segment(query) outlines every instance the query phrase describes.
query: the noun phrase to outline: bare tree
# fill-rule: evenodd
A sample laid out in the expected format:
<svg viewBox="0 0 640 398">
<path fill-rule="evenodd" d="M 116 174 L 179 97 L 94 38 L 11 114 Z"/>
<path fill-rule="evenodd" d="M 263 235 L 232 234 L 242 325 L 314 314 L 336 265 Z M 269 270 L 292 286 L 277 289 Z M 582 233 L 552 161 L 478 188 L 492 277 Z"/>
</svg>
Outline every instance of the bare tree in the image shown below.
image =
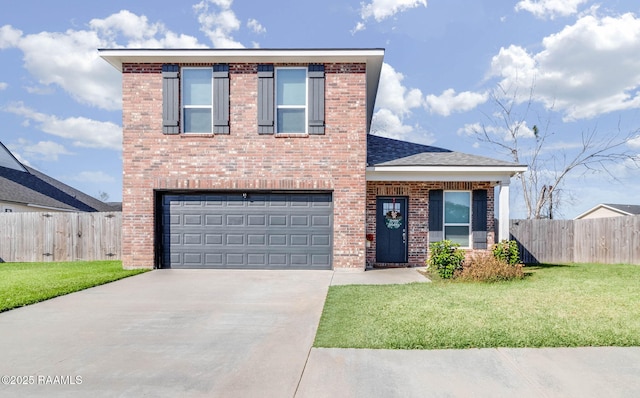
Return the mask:
<svg viewBox="0 0 640 398">
<path fill-rule="evenodd" d="M 109 194 L 103 191 L 99 191 L 97 198 L 98 199 L 103 202 L 108 202 L 109 198 Z"/>
<path fill-rule="evenodd" d="M 619 123 L 617 132 L 610 134 L 599 134 L 597 126 L 588 131 L 583 131 L 580 136 L 581 139 L 570 152 L 567 148 L 556 148 L 549 141 L 555 134 L 551 128 L 550 112 L 546 114 L 544 119 L 532 114 L 535 83 L 530 88 L 527 102 L 519 103 L 517 90 L 507 90 L 500 86 L 491 94 L 491 100 L 497 111 L 490 115 L 486 114 L 488 124 L 482 124 L 472 132 L 478 141 L 491 145 L 516 163 L 528 165 L 528 171 L 518 175 L 528 219 L 552 218 L 568 193 L 562 187 L 568 174 L 592 172 L 603 172 L 617 179 L 611 169 L 613 165 L 628 161 L 635 167 L 640 166 L 640 159 L 628 149 L 627 142 L 638 136 L 640 130 L 635 130 L 623 135 Z M 529 128 L 526 122 L 535 117 L 536 122 Z"/>
</svg>

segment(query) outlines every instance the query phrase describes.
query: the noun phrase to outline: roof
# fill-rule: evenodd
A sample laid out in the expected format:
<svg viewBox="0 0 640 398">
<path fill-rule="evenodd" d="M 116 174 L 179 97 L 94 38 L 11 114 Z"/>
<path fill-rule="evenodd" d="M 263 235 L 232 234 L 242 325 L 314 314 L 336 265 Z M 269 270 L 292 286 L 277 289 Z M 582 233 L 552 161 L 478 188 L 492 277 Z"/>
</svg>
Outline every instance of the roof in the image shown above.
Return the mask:
<svg viewBox="0 0 640 398">
<path fill-rule="evenodd" d="M 618 210 L 621 212 L 626 213 L 629 215 L 640 215 L 640 205 L 617 204 L 616 204 L 603 204 L 603 206 Z"/>
<path fill-rule="evenodd" d="M 640 215 L 640 205 L 618 204 L 599 204 L 574 218 L 579 219 L 583 218 L 589 214 L 594 212 L 599 209 L 604 208 L 623 215 Z"/>
<path fill-rule="evenodd" d="M 384 172 L 388 175 L 384 180 L 399 179 L 410 179 L 409 175 L 403 173 L 420 174 L 422 179 L 441 180 L 461 180 L 474 181 L 487 180 L 491 181 L 496 180 L 505 181 L 513 175 L 527 170 L 527 166 L 486 157 L 468 154 L 437 147 L 403 141 L 369 134 L 367 138 L 367 163 L 368 179 L 377 181 Z M 378 178 L 374 178 L 373 173 L 379 174 Z"/>
<path fill-rule="evenodd" d="M 380 48 L 306 49 L 216 49 L 197 48 L 193 49 L 99 49 L 100 56 L 121 72 L 123 63 L 269 63 L 365 63 L 367 72 L 366 76 L 367 88 L 367 128 L 369 128 L 373 113 L 384 55 L 384 49 Z"/>
<path fill-rule="evenodd" d="M 15 161 L 9 168 L 7 164 L 0 165 L 0 200 L 2 201 L 18 203 L 31 206 L 70 211 L 92 212 L 97 211 L 115 211 L 114 207 L 73 188 L 28 166 L 23 165 L 15 159 L 5 146 L 0 143 L 0 158 L 8 159 L 9 154 Z"/>
<path fill-rule="evenodd" d="M 458 152 L 442 148 L 387 138 L 369 134 L 368 139 L 367 162 L 368 166 L 480 166 L 499 166 L 510 167 L 517 166 L 517 164 L 500 160 Z"/>
</svg>

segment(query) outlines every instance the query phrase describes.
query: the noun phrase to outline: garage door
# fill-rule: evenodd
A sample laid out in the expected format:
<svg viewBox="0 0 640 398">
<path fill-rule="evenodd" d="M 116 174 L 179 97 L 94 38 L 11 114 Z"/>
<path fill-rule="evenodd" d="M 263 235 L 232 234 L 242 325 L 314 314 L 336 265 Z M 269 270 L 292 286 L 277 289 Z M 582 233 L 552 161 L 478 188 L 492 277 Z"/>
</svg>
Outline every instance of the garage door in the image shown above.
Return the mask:
<svg viewBox="0 0 640 398">
<path fill-rule="evenodd" d="M 333 218 L 332 198 L 330 193 L 207 193 L 203 194 L 165 194 L 162 198 L 162 266 L 166 268 L 241 268 L 264 269 L 331 269 Z"/>
</svg>

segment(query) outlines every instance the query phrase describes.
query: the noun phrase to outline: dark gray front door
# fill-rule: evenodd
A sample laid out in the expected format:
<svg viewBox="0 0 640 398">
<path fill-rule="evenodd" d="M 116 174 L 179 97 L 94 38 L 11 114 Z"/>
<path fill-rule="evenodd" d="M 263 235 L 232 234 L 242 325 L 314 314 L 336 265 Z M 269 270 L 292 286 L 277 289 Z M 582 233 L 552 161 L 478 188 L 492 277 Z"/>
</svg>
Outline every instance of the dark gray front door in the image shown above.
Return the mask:
<svg viewBox="0 0 640 398">
<path fill-rule="evenodd" d="M 403 263 L 407 262 L 407 197 L 377 197 L 376 248 L 376 261 L 380 263 Z"/>
<path fill-rule="evenodd" d="M 265 269 L 331 269 L 333 222 L 332 195 L 327 193 L 239 193 L 165 194 L 162 198 L 162 267 L 167 268 L 242 268 Z"/>
</svg>

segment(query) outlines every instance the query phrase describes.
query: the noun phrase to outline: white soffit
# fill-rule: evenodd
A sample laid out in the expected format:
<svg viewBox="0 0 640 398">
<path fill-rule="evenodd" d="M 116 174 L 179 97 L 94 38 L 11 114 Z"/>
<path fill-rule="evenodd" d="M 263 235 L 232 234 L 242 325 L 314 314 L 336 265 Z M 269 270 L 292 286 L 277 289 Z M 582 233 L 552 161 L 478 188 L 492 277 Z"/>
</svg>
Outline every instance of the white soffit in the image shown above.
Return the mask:
<svg viewBox="0 0 640 398">
<path fill-rule="evenodd" d="M 507 182 L 512 177 L 527 170 L 527 166 L 501 167 L 494 166 L 472 167 L 465 166 L 443 167 L 424 167 L 399 166 L 395 167 L 367 167 L 366 172 L 366 180 L 369 181 L 496 181 Z"/>
</svg>

